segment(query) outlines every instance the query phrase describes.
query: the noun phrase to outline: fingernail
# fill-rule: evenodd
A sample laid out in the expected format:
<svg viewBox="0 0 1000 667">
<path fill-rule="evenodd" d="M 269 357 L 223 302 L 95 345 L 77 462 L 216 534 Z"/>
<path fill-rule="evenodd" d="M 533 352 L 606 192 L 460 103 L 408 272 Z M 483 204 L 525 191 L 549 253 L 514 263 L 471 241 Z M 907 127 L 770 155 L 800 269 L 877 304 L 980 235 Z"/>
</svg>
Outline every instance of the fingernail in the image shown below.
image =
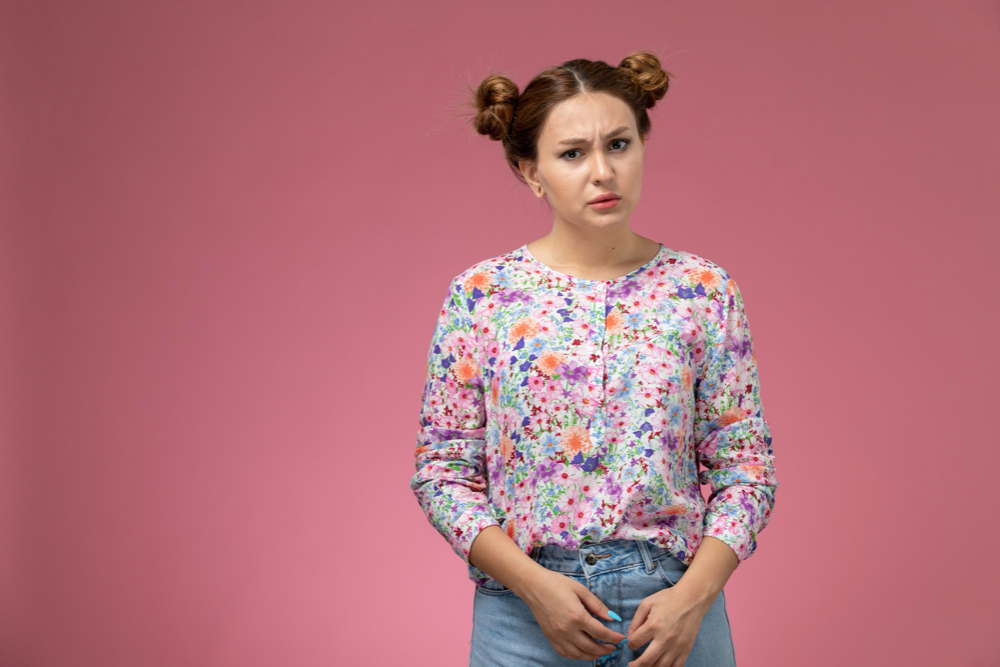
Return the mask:
<svg viewBox="0 0 1000 667">
<path fill-rule="evenodd" d="M 617 613 L 611 610 L 609 610 L 609 614 L 613 619 L 617 621 L 621 621 L 622 619 Z"/>
</svg>

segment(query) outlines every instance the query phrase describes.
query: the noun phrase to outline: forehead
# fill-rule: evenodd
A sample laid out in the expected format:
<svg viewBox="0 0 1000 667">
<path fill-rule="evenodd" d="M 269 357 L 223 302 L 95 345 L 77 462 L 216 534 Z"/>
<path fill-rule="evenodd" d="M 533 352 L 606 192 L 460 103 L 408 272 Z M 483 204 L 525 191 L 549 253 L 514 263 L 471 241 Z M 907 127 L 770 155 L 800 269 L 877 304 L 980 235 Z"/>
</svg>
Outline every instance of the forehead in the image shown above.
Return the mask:
<svg viewBox="0 0 1000 667">
<path fill-rule="evenodd" d="M 636 127 L 634 115 L 628 105 L 617 97 L 603 93 L 579 94 L 556 105 L 550 112 L 540 134 L 539 141 L 554 143 L 570 137 L 581 137 L 596 141 L 603 133 L 624 125 L 635 131 Z"/>
</svg>

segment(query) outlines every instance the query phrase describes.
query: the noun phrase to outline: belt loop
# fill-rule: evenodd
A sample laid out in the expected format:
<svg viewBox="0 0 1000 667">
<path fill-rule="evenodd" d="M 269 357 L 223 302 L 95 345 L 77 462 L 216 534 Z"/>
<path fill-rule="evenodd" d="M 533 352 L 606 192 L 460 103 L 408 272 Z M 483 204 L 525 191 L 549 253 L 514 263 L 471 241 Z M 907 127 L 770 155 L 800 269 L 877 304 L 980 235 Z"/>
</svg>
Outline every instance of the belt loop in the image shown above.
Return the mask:
<svg viewBox="0 0 1000 667">
<path fill-rule="evenodd" d="M 637 545 L 640 552 L 646 568 L 646 574 L 652 574 L 655 568 L 650 552 L 648 544 L 645 540 L 637 539 Z"/>
</svg>

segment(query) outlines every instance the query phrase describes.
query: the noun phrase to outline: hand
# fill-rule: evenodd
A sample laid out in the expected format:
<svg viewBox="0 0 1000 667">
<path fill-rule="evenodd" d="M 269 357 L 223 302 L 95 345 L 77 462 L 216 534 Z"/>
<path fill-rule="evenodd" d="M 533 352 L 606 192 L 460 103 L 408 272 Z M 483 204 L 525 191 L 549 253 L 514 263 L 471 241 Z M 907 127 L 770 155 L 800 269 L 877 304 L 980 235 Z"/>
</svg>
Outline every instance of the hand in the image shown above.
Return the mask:
<svg viewBox="0 0 1000 667">
<path fill-rule="evenodd" d="M 635 660 L 628 663 L 628 667 L 683 667 L 698 634 L 702 620 L 711 605 L 712 600 L 700 599 L 690 594 L 684 589 L 675 586 L 654 593 L 641 601 L 628 631 L 628 646 L 634 650 L 650 642 L 646 650 Z"/>
<path fill-rule="evenodd" d="M 594 660 L 618 650 L 618 644 L 625 640 L 625 635 L 614 631 L 602 624 L 593 614 L 608 620 L 612 619 L 605 604 L 584 585 L 563 574 L 542 568 L 516 593 L 527 603 L 543 632 L 559 655 L 569 659 Z M 599 643 L 595 638 L 608 642 L 613 645 Z"/>
</svg>

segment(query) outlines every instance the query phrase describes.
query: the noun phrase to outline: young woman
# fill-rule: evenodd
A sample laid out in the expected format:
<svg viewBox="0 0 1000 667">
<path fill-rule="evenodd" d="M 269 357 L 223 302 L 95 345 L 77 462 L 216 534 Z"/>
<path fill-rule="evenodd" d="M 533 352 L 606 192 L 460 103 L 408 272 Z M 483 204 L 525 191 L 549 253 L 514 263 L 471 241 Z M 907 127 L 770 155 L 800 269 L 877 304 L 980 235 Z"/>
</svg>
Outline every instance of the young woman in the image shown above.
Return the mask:
<svg viewBox="0 0 1000 667">
<path fill-rule="evenodd" d="M 673 249 L 631 231 L 629 217 L 639 204 L 649 109 L 666 94 L 669 77 L 654 54 L 638 52 L 613 67 L 602 61 L 573 60 L 538 74 L 522 92 L 506 76 L 488 76 L 477 89 L 477 131 L 501 142 L 515 176 L 551 206 L 553 229 L 542 238 L 473 265 L 452 280 L 437 321 L 428 358 L 412 488 L 427 517 L 467 565 L 475 590 L 470 665 L 600 665 L 722 667 L 736 663 L 722 588 L 738 564 L 756 551 L 756 537 L 769 521 L 776 491 L 770 432 L 762 412 L 755 355 L 741 294 L 733 278 L 719 265 L 692 253 Z M 712 486 L 706 503 L 701 484 Z"/>
</svg>

